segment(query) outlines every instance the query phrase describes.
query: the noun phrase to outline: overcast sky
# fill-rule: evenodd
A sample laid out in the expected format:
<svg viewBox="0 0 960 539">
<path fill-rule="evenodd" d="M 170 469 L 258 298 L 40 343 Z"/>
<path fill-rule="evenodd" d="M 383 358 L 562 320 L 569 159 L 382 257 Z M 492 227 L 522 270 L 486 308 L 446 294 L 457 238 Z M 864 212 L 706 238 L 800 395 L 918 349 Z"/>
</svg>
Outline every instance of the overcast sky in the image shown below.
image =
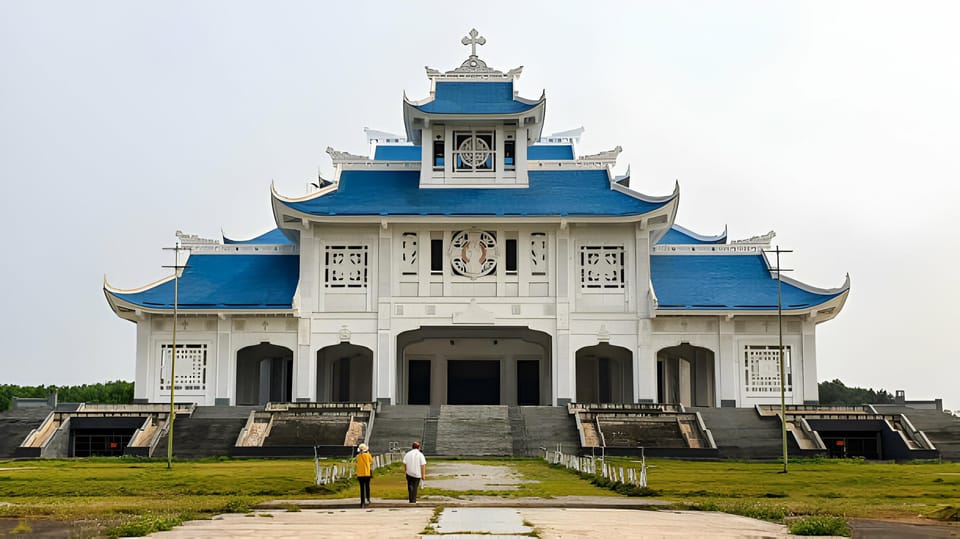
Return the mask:
<svg viewBox="0 0 960 539">
<path fill-rule="evenodd" d="M 5 293 L 0 318 L 0 384 L 80 384 L 134 378 L 136 326 L 113 315 L 102 293 L 103 276 L 118 288 L 136 288 L 165 275 L 176 230 L 208 237 L 249 237 L 273 228 L 269 188 L 272 179 L 286 195 L 300 195 L 319 168 L 331 170 L 325 147 L 366 154 L 363 126 L 402 133 L 402 94 L 423 99 L 430 89 L 423 68 L 452 69 L 470 53 L 459 41 L 474 26 L 488 41 L 478 54 L 498 70 L 525 66 L 517 87 L 525 98 L 547 93 L 546 132 L 586 127 L 581 149 L 588 154 L 621 145 L 620 172 L 632 167 L 632 187 L 649 195 L 667 195 L 679 180 L 682 198 L 676 223 L 708 235 L 728 228 L 732 240 L 775 230 L 792 277 L 820 287 L 839 287 L 848 271 L 853 287 L 842 314 L 817 329 L 819 380 L 840 379 L 849 385 L 907 391 L 908 399 L 944 398 L 947 408 L 960 408 L 957 307 L 960 303 L 955 215 L 960 196 L 960 2 L 540 2 L 182 2 L 45 2 L 33 0 L 0 2 L 0 214 L 8 240 L 0 268 Z"/>
</svg>

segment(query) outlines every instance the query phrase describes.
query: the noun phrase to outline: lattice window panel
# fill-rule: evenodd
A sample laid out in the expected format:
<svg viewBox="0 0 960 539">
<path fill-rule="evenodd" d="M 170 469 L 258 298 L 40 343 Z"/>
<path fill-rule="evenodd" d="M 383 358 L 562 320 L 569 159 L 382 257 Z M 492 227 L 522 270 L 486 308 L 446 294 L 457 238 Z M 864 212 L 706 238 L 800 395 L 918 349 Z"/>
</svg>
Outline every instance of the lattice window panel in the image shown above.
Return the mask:
<svg viewBox="0 0 960 539">
<path fill-rule="evenodd" d="M 745 347 L 744 360 L 745 387 L 747 392 L 762 394 L 778 394 L 780 390 L 780 370 L 778 345 L 749 345 Z M 792 392 L 792 373 L 791 350 L 790 346 L 784 346 L 784 368 L 786 376 L 785 387 L 786 392 Z"/>
<path fill-rule="evenodd" d="M 530 246 L 530 254 L 531 274 L 535 276 L 545 276 L 547 273 L 547 237 L 545 233 L 537 232 L 531 233 Z"/>
<path fill-rule="evenodd" d="M 455 165 L 454 169 L 459 172 L 482 171 L 491 171 L 495 169 L 496 152 L 494 132 L 488 131 L 459 131 L 454 134 L 453 156 Z"/>
<path fill-rule="evenodd" d="M 624 246 L 581 246 L 580 255 L 581 287 L 588 289 L 622 289 L 624 285 Z"/>
<path fill-rule="evenodd" d="M 418 267 L 418 242 L 416 233 L 404 233 L 401 235 L 400 264 L 402 275 L 416 275 Z"/>
<path fill-rule="evenodd" d="M 327 245 L 325 252 L 325 287 L 330 288 L 366 288 L 368 284 L 368 247 L 364 245 L 334 246 Z"/>
<path fill-rule="evenodd" d="M 207 352 L 207 344 L 176 344 L 176 366 L 174 374 L 174 389 L 189 391 L 206 390 Z M 171 369 L 173 362 L 173 344 L 161 344 L 160 389 L 164 391 L 170 391 Z"/>
</svg>

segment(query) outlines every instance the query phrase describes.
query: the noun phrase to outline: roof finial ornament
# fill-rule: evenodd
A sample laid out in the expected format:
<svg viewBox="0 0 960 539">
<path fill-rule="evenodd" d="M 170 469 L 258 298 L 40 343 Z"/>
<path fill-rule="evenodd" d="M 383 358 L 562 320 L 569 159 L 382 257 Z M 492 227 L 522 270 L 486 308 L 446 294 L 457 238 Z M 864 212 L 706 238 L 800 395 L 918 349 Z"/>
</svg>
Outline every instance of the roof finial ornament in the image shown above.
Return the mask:
<svg viewBox="0 0 960 539">
<path fill-rule="evenodd" d="M 458 68 L 442 73 L 438 70 L 426 66 L 427 77 L 433 81 L 443 80 L 444 81 L 470 79 L 503 80 L 513 80 L 519 78 L 522 71 L 522 66 L 511 70 L 506 73 L 488 67 L 484 60 L 480 59 L 477 54 L 477 46 L 486 45 L 486 39 L 473 27 L 464 38 L 460 40 L 463 45 L 471 47 L 471 54 Z"/>
<path fill-rule="evenodd" d="M 485 45 L 486 41 L 484 37 L 479 35 L 478 31 L 474 28 L 472 28 L 466 37 L 462 38 L 462 45 L 471 45 L 471 58 L 477 58 L 476 49 L 476 45 Z"/>
</svg>

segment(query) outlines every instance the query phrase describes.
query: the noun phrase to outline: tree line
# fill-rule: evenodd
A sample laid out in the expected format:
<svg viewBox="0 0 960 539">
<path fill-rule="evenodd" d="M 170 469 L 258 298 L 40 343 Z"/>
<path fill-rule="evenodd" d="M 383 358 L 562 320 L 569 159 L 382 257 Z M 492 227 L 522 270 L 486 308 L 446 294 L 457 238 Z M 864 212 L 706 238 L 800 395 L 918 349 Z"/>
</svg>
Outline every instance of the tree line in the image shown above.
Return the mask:
<svg viewBox="0 0 960 539">
<path fill-rule="evenodd" d="M 848 387 L 838 379 L 818 383 L 819 395 L 819 401 L 821 405 L 842 405 L 855 406 L 869 404 L 894 404 L 894 396 L 882 388 L 877 390 L 855 387 Z"/>
<path fill-rule="evenodd" d="M 57 391 L 59 402 L 79 402 L 113 404 L 128 404 L 133 402 L 134 383 L 120 380 L 103 383 L 87 384 L 72 386 L 43 385 L 35 386 L 23 386 L 8 384 L 0 384 L 0 411 L 5 411 L 11 408 L 13 397 L 28 398 L 47 398 L 51 392 Z"/>
</svg>

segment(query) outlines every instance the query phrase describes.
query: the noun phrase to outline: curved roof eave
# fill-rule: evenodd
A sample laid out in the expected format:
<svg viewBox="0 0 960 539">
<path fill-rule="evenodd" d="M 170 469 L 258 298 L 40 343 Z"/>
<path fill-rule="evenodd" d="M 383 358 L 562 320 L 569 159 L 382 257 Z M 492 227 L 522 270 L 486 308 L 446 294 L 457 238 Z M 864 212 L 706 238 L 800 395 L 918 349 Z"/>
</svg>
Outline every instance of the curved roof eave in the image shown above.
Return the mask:
<svg viewBox="0 0 960 539">
<path fill-rule="evenodd" d="M 292 307 L 284 308 L 270 309 L 266 308 L 256 309 L 230 309 L 226 308 L 214 309 L 205 308 L 201 309 L 188 308 L 180 307 L 179 312 L 183 315 L 206 314 L 212 315 L 221 314 L 229 314 L 233 315 L 242 314 L 262 314 L 266 313 L 275 314 L 294 314 L 296 310 Z M 151 314 L 172 314 L 173 308 L 161 308 L 144 306 L 119 298 L 110 291 L 105 288 L 105 292 L 109 301 L 115 312 L 120 315 L 118 311 L 120 306 L 137 312 Z"/>
<path fill-rule="evenodd" d="M 714 244 L 726 243 L 728 236 L 728 229 L 726 224 L 723 230 L 719 235 L 706 235 L 695 232 L 679 224 L 675 224 L 671 227 L 690 237 L 703 243 Z"/>
<path fill-rule="evenodd" d="M 172 274 L 147 284 L 143 286 L 132 289 L 123 289 L 115 287 L 109 284 L 106 275 L 104 275 L 103 287 L 105 291 L 107 291 L 113 294 L 132 294 L 141 293 L 166 283 L 174 279 L 175 275 Z"/>
<path fill-rule="evenodd" d="M 668 195 L 657 196 L 644 194 L 624 186 L 617 182 L 617 178 L 610 174 L 608 169 L 608 175 L 610 178 L 610 189 L 645 202 L 656 204 L 666 203 L 679 197 L 680 188 L 678 180 L 675 184 L 674 190 Z"/>
<path fill-rule="evenodd" d="M 666 308 L 662 309 L 658 307 L 656 311 L 656 316 L 775 316 L 779 313 L 776 308 L 768 309 L 736 309 L 730 308 L 704 309 L 674 309 Z M 827 298 L 821 303 L 798 309 L 783 309 L 782 313 L 787 316 L 806 315 L 816 315 L 814 320 L 818 323 L 830 320 L 838 315 L 845 303 L 849 293 L 849 288 L 832 297 Z"/>
</svg>

